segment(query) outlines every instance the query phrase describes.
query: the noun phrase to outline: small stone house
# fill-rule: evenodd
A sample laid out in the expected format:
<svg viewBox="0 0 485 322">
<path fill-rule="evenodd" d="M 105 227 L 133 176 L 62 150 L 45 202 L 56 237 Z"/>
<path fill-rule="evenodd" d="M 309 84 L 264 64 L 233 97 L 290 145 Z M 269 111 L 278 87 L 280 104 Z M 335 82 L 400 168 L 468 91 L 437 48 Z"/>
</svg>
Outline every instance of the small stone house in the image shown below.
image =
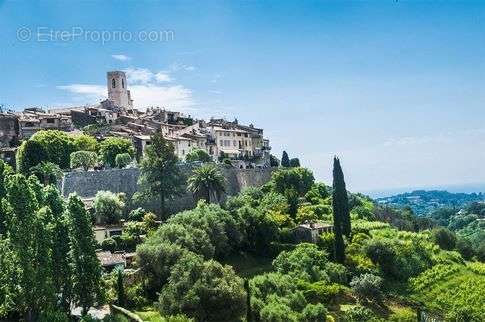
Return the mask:
<svg viewBox="0 0 485 322">
<path fill-rule="evenodd" d="M 333 225 L 326 223 L 318 223 L 308 222 L 299 225 L 293 229 L 293 233 L 294 237 L 297 242 L 302 242 L 317 243 L 319 235 L 325 233 L 329 232 L 333 232 Z"/>
</svg>

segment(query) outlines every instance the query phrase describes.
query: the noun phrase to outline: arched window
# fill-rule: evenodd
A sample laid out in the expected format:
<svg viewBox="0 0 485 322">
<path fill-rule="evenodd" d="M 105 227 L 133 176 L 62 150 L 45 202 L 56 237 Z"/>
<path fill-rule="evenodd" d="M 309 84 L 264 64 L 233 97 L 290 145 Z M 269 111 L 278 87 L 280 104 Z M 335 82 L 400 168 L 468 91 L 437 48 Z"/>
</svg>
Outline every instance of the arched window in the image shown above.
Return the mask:
<svg viewBox="0 0 485 322">
<path fill-rule="evenodd" d="M 122 87 L 124 90 L 124 79 L 122 79 Z"/>
<path fill-rule="evenodd" d="M 115 88 L 116 86 L 116 81 L 113 77 L 112 82 L 112 88 Z"/>
</svg>

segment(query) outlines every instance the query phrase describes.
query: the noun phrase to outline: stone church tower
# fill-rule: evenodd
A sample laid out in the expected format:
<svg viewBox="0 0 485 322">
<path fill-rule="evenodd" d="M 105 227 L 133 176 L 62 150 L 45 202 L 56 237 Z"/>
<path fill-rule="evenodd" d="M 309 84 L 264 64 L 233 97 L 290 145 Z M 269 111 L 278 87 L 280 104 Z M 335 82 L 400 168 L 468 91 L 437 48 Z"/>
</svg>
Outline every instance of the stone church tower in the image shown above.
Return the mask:
<svg viewBox="0 0 485 322">
<path fill-rule="evenodd" d="M 131 98 L 130 92 L 127 88 L 127 83 L 126 76 L 125 72 L 119 71 L 111 71 L 107 73 L 108 98 L 113 101 L 115 105 L 123 108 L 129 110 L 133 109 L 133 101 Z"/>
</svg>

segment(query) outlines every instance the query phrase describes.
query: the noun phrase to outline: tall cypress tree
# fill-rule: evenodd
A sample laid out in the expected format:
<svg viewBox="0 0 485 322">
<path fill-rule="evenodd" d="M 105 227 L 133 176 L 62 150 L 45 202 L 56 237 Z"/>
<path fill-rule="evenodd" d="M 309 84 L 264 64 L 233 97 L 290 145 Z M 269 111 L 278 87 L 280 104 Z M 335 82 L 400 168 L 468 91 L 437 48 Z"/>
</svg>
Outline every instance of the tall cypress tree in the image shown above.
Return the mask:
<svg viewBox="0 0 485 322">
<path fill-rule="evenodd" d="M 67 218 L 65 214 L 65 204 L 58 190 L 53 185 L 49 185 L 44 188 L 44 197 L 45 205 L 50 209 L 52 214 L 51 218 L 52 240 L 52 264 L 54 273 L 53 280 L 56 293 L 61 295 L 60 302 L 62 308 L 66 311 L 70 311 L 70 306 L 72 290 L 72 278 L 69 253 L 70 251 L 69 234 L 69 230 Z"/>
<path fill-rule="evenodd" d="M 9 177 L 7 187 L 7 197 L 10 215 L 7 229 L 15 258 L 20 270 L 18 281 L 20 291 L 15 301 L 18 311 L 23 312 L 27 321 L 35 319 L 37 314 L 52 307 L 54 296 L 54 291 L 52 287 L 51 258 L 51 247 L 50 231 L 46 225 L 45 218 L 51 215 L 44 210 L 37 212 L 38 208 L 37 199 L 24 175 L 17 174 Z"/>
<path fill-rule="evenodd" d="M 349 237 L 351 229 L 350 224 L 350 216 L 348 206 L 348 198 L 343 174 L 338 157 L 334 157 L 333 178 L 333 187 L 332 200 L 334 224 L 335 245 L 335 258 L 338 263 L 343 263 L 345 259 L 345 247 L 343 239 L 343 234 Z"/>
<path fill-rule="evenodd" d="M 95 252 L 96 243 L 92 231 L 92 226 L 88 215 L 80 198 L 76 194 L 71 194 L 68 199 L 67 208 L 69 219 L 69 225 L 71 249 L 70 254 L 73 278 L 73 296 L 76 301 L 82 308 L 83 314 L 86 314 L 89 308 L 95 303 L 99 304 L 102 299 L 101 276 L 101 266 Z"/>
<path fill-rule="evenodd" d="M 344 175 L 339 160 L 336 156 L 334 159 L 333 180 L 333 198 L 334 202 L 333 206 L 335 211 L 339 214 L 342 227 L 342 232 L 345 236 L 350 237 L 351 231 L 350 215 L 349 206 L 348 196 L 344 179 Z"/>
<path fill-rule="evenodd" d="M 289 157 L 286 151 L 283 151 L 282 155 L 281 164 L 282 167 L 290 167 L 290 162 Z"/>
<path fill-rule="evenodd" d="M 117 295 L 117 299 L 118 305 L 122 307 L 124 306 L 126 301 L 125 300 L 124 279 L 124 275 L 123 268 L 119 267 L 121 268 L 118 268 L 116 273 L 117 275 L 116 289 Z"/>
</svg>

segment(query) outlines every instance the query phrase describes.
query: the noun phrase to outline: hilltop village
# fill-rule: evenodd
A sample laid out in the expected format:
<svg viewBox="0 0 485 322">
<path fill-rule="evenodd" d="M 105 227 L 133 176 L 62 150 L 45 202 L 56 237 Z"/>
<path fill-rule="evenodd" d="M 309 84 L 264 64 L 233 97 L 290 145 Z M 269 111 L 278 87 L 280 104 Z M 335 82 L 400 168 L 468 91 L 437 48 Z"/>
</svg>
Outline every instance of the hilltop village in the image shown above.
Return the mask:
<svg viewBox="0 0 485 322">
<path fill-rule="evenodd" d="M 159 130 L 167 140 L 173 143 L 175 152 L 179 159 L 184 160 L 187 154 L 194 149 L 202 149 L 210 155 L 214 162 L 224 162 L 240 169 L 253 168 L 264 168 L 270 166 L 270 148 L 269 140 L 263 136 L 263 129 L 257 128 L 252 124 L 246 125 L 239 124 L 238 120 L 228 121 L 221 118 L 212 118 L 208 121 L 197 119 L 176 111 L 170 111 L 162 107 L 149 107 L 144 111 L 138 110 L 129 90 L 126 74 L 122 71 L 109 71 L 107 75 L 108 98 L 98 103 L 79 107 L 60 108 L 45 110 L 41 108 L 26 108 L 22 112 L 6 111 L 1 111 L 0 118 L 0 158 L 14 166 L 16 151 L 22 141 L 30 138 L 38 131 L 50 129 L 74 133 L 83 131 L 96 137 L 99 142 L 108 137 L 121 137 L 131 139 L 135 148 L 137 161 L 141 158 L 145 149 L 150 143 L 150 136 Z"/>
</svg>

